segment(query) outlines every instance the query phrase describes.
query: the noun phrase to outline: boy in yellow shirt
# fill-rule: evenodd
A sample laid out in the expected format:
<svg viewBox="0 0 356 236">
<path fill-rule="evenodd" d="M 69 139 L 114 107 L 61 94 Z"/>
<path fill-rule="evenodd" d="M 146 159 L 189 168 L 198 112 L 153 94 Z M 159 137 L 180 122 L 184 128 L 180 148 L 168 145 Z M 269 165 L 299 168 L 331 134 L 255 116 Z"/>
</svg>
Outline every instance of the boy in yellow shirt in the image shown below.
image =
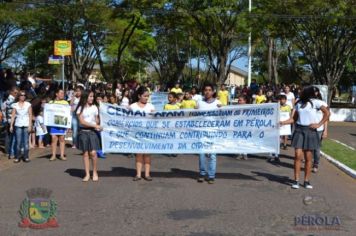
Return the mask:
<svg viewBox="0 0 356 236">
<path fill-rule="evenodd" d="M 179 110 L 181 106 L 181 104 L 177 102 L 178 97 L 176 93 L 172 92 L 171 91 L 168 95 L 168 103 L 164 105 L 164 110 Z M 167 156 L 176 157 L 177 157 L 177 154 L 170 154 Z"/>
<path fill-rule="evenodd" d="M 229 93 L 226 89 L 225 85 L 223 85 L 225 84 L 221 85 L 220 91 L 218 93 L 218 98 L 223 106 L 224 106 L 228 105 L 229 99 Z"/>
<path fill-rule="evenodd" d="M 171 91 L 168 95 L 168 103 L 164 105 L 164 110 L 178 110 L 180 109 L 180 105 L 181 104 L 177 103 L 177 97 L 176 93 L 172 92 Z"/>
<path fill-rule="evenodd" d="M 196 105 L 197 105 L 196 101 L 192 99 L 192 93 L 190 91 L 186 91 L 188 92 L 185 92 L 184 99 L 181 104 L 181 108 L 184 109 L 195 109 Z"/>
<path fill-rule="evenodd" d="M 255 98 L 255 103 L 257 104 L 261 104 L 266 102 L 267 100 L 266 96 L 263 94 L 263 90 L 261 89 L 259 89 L 257 94 Z"/>
</svg>

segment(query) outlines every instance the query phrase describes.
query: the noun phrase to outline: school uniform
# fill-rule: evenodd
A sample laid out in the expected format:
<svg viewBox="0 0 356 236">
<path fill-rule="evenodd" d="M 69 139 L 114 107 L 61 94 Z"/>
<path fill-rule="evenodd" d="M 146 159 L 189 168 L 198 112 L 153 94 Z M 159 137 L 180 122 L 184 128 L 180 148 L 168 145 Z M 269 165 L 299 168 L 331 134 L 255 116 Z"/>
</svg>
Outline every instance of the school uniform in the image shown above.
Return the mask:
<svg viewBox="0 0 356 236">
<path fill-rule="evenodd" d="M 90 127 L 84 127 L 84 126 L 80 124 L 80 131 L 78 137 L 78 144 L 77 144 L 79 149 L 84 152 L 90 152 L 94 151 L 99 150 L 101 149 L 100 140 L 97 134 L 95 129 Z M 99 112 L 98 108 L 95 104 L 90 106 L 85 106 L 82 112 L 81 107 L 78 107 L 77 112 L 77 117 L 82 116 L 83 120 L 90 124 L 95 125 L 96 125 L 96 117 L 98 116 Z"/>
<path fill-rule="evenodd" d="M 195 100 L 191 99 L 189 100 L 183 100 L 181 104 L 181 108 L 184 109 L 194 109 L 196 107 L 197 103 Z"/>
<path fill-rule="evenodd" d="M 320 122 L 320 115 L 318 115 L 318 111 L 322 106 L 327 107 L 327 104 L 323 101 L 316 99 L 312 99 L 304 107 L 299 101 L 295 106 L 295 108 L 298 113 L 298 118 L 294 132 L 292 138 L 292 147 L 297 149 L 310 150 L 317 150 L 320 146 L 320 138 L 318 137 L 318 133 L 316 129 L 308 128 L 312 124 L 316 124 Z"/>
</svg>

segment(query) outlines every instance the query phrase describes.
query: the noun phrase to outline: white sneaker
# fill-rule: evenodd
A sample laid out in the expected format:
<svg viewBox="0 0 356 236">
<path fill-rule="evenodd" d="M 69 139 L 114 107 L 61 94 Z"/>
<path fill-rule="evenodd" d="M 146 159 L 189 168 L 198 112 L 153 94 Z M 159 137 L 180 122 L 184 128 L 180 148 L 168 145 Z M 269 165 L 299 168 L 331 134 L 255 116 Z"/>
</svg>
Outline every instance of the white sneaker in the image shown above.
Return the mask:
<svg viewBox="0 0 356 236">
<path fill-rule="evenodd" d="M 299 189 L 299 182 L 297 181 L 295 181 L 292 185 L 291 187 L 294 189 Z"/>
<path fill-rule="evenodd" d="M 305 181 L 304 183 L 304 187 L 308 189 L 313 189 L 313 187 L 310 183 L 309 181 Z"/>
</svg>

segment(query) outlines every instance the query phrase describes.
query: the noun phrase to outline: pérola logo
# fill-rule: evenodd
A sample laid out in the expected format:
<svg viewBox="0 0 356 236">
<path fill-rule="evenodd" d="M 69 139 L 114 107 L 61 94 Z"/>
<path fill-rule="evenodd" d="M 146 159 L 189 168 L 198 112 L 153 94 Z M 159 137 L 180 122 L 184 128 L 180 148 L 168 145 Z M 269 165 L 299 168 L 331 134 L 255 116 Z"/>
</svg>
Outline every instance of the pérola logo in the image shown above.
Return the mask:
<svg viewBox="0 0 356 236">
<path fill-rule="evenodd" d="M 21 217 L 21 222 L 19 223 L 19 227 L 26 228 L 42 229 L 47 228 L 58 227 L 56 216 L 57 210 L 57 205 L 55 201 L 50 198 L 53 191 L 43 188 L 34 188 L 26 191 L 27 197 L 23 201 L 21 205 L 19 213 Z"/>
</svg>

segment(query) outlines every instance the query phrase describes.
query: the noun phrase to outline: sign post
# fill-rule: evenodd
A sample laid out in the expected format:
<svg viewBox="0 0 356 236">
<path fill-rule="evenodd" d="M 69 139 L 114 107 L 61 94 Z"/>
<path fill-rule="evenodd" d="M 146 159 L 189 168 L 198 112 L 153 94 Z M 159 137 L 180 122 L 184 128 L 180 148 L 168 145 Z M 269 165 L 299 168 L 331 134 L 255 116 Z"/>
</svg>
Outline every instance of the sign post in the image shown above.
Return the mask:
<svg viewBox="0 0 356 236">
<path fill-rule="evenodd" d="M 62 87 L 64 91 L 64 80 L 65 75 L 64 72 L 65 56 L 71 56 L 72 54 L 72 42 L 69 40 L 56 40 L 54 43 L 54 55 L 57 56 L 62 56 L 63 60 L 62 65 Z"/>
</svg>

